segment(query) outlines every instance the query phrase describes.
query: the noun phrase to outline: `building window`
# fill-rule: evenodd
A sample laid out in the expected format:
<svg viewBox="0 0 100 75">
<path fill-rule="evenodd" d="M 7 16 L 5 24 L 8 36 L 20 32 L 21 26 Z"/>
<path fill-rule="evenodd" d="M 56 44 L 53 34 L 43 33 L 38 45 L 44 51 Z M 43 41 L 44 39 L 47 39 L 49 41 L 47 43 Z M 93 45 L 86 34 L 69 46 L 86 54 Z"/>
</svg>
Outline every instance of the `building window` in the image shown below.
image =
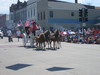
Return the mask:
<svg viewBox="0 0 100 75">
<path fill-rule="evenodd" d="M 35 15 L 35 7 L 34 9 L 34 17 Z"/>
<path fill-rule="evenodd" d="M 53 18 L 53 11 L 50 11 L 50 18 Z"/>
<path fill-rule="evenodd" d="M 33 13 L 31 8 L 31 16 L 32 18 L 32 13 Z"/>
<path fill-rule="evenodd" d="M 45 19 L 45 12 L 44 10 L 43 15 L 44 21 Z"/>
<path fill-rule="evenodd" d="M 30 12 L 28 10 L 28 19 L 30 16 Z"/>
<path fill-rule="evenodd" d="M 41 21 L 42 19 L 42 11 L 41 13 Z"/>
<path fill-rule="evenodd" d="M 71 12 L 71 16 L 74 16 L 74 12 Z"/>
<path fill-rule="evenodd" d="M 39 16 L 39 12 L 38 15 L 38 20 L 40 20 Z"/>
<path fill-rule="evenodd" d="M 11 19 L 12 21 L 14 17 L 12 13 L 11 15 Z"/>
</svg>

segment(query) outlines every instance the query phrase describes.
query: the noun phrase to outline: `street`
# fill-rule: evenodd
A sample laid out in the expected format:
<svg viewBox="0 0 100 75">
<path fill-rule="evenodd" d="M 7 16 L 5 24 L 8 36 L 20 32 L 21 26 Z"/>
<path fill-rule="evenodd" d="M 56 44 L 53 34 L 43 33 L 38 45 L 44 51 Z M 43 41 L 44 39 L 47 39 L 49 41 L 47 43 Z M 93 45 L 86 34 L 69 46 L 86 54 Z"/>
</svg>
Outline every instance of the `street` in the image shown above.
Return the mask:
<svg viewBox="0 0 100 75">
<path fill-rule="evenodd" d="M 29 46 L 25 47 L 23 47 L 23 44 L 21 38 L 19 42 L 18 41 L 15 37 L 13 40 L 13 42 L 8 42 L 8 39 L 4 37 L 4 39 L 0 39 L 0 75 L 100 75 L 100 45 L 96 44 L 80 44 L 70 43 L 62 42 L 62 48 L 55 50 L 46 49 L 45 51 L 43 50 L 38 50 L 35 48 L 30 48 Z"/>
</svg>

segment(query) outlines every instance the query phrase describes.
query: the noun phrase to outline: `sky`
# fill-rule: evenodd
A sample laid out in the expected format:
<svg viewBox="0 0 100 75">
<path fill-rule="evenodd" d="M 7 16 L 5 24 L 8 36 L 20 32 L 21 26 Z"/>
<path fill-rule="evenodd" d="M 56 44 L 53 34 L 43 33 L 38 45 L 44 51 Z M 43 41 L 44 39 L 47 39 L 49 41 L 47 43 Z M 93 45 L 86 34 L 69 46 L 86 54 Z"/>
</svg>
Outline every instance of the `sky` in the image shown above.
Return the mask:
<svg viewBox="0 0 100 75">
<path fill-rule="evenodd" d="M 12 4 L 16 4 L 18 0 L 0 0 L 0 14 L 9 14 L 9 8 L 11 5 Z M 100 0 L 78 0 L 78 4 L 79 3 L 90 5 L 96 6 L 100 7 Z M 73 2 L 74 4 L 75 0 L 59 0 L 62 1 Z M 26 1 L 28 0 L 19 0 L 22 2 Z"/>
</svg>

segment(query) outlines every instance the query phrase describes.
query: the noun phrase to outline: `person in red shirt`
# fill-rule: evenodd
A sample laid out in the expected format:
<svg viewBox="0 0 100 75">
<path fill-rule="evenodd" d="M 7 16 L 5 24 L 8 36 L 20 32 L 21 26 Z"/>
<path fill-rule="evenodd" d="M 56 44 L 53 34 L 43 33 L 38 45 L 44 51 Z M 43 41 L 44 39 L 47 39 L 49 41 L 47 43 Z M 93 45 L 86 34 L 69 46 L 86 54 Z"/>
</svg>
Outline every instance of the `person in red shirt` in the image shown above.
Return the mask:
<svg viewBox="0 0 100 75">
<path fill-rule="evenodd" d="M 99 31 L 98 27 L 95 31 L 96 35 L 100 34 L 99 33 Z"/>
<path fill-rule="evenodd" d="M 96 35 L 96 31 L 93 27 L 92 31 L 92 35 Z"/>
<path fill-rule="evenodd" d="M 35 21 L 32 21 L 32 26 L 31 30 L 34 35 L 35 37 L 36 35 L 37 26 Z"/>
<path fill-rule="evenodd" d="M 28 36 L 30 32 L 30 21 L 26 21 L 24 25 L 25 27 L 25 31 Z"/>
</svg>

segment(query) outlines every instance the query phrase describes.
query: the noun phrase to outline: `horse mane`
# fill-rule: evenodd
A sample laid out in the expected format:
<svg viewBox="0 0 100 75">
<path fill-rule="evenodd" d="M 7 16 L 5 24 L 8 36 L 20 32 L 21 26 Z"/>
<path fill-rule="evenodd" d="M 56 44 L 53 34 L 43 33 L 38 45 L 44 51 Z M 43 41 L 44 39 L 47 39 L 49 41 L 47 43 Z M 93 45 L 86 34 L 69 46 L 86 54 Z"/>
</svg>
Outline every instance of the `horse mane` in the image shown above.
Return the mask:
<svg viewBox="0 0 100 75">
<path fill-rule="evenodd" d="M 49 30 L 47 30 L 43 33 L 45 34 L 48 33 Z"/>
<path fill-rule="evenodd" d="M 59 30 L 57 28 L 54 32 L 55 37 L 57 37 L 61 34 L 59 34 Z"/>
<path fill-rule="evenodd" d="M 47 29 L 44 33 L 45 37 L 50 37 L 47 35 L 50 35 L 50 31 L 48 30 Z"/>
<path fill-rule="evenodd" d="M 40 35 L 41 39 L 45 40 L 45 36 L 44 33 L 41 33 Z"/>
<path fill-rule="evenodd" d="M 36 37 L 36 40 L 41 41 L 45 41 L 45 37 L 44 33 L 41 33 L 40 35 Z"/>
</svg>

